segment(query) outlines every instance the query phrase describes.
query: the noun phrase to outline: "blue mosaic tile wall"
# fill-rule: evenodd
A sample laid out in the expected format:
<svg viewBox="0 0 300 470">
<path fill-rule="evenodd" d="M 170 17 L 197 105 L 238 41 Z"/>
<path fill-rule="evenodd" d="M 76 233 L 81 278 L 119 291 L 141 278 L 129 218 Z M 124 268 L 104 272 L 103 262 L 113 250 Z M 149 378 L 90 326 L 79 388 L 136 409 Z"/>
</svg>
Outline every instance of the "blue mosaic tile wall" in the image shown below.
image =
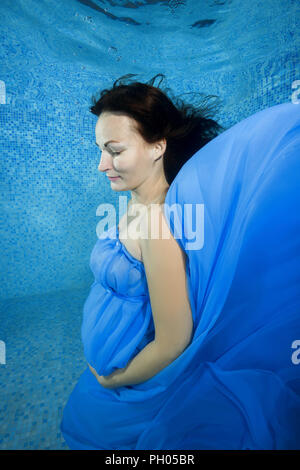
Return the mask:
<svg viewBox="0 0 300 470">
<path fill-rule="evenodd" d="M 2 182 L 1 198 L 4 223 L 1 231 L 2 247 L 2 278 L 0 286 L 0 299 L 10 298 L 88 286 L 91 280 L 88 264 L 89 255 L 96 238 L 96 208 L 102 202 L 117 203 L 117 196 L 110 188 L 110 184 L 97 169 L 100 154 L 94 144 L 94 129 L 97 118 L 88 111 L 90 96 L 99 89 L 112 85 L 112 80 L 126 73 L 137 73 L 142 81 L 160 72 L 165 73 L 168 86 L 178 95 L 192 91 L 218 95 L 222 101 L 220 111 L 216 116 L 223 125 L 229 126 L 259 110 L 291 99 L 293 81 L 300 78 L 299 49 L 299 3 L 290 0 L 258 1 L 200 2 L 178 2 L 160 2 L 149 6 L 146 2 L 138 8 L 110 7 L 116 19 L 74 0 L 62 3 L 52 0 L 37 1 L 25 0 L 14 2 L 3 0 L 0 7 L 4 21 L 1 28 L 2 69 L 0 79 L 5 84 L 6 100 L 0 107 L 1 118 Z M 126 14 L 140 24 L 117 20 Z M 194 22 L 197 17 L 213 19 L 213 23 Z"/>
<path fill-rule="evenodd" d="M 2 0 L 0 5 L 1 21 L 0 37 L 1 209 L 2 220 L 1 229 L 0 337 L 6 347 L 6 364 L 0 364 L 0 449 L 67 449 L 59 430 L 63 406 L 86 365 L 80 340 L 80 329 L 83 303 L 93 279 L 88 265 L 91 249 L 96 241 L 97 207 L 102 202 L 111 202 L 118 208 L 118 198 L 103 175 L 97 169 L 100 155 L 94 143 L 94 129 L 97 118 L 89 113 L 90 96 L 100 89 L 111 86 L 116 77 L 129 73 L 139 74 L 135 77 L 143 82 L 158 73 L 164 73 L 167 80 L 162 83 L 188 102 L 193 100 L 192 92 L 219 96 L 223 105 L 215 117 L 225 128 L 264 108 L 292 100 L 293 82 L 300 79 L 300 3 L 295 0 L 260 0 L 146 1 L 102 1 Z"/>
</svg>

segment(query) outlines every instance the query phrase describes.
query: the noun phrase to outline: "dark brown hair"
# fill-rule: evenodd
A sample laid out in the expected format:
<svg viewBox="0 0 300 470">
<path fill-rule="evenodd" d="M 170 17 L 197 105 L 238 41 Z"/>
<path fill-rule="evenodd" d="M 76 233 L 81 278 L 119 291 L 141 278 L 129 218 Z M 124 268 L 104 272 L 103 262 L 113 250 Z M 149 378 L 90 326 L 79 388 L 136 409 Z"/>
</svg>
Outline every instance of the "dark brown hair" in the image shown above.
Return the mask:
<svg viewBox="0 0 300 470">
<path fill-rule="evenodd" d="M 225 129 L 209 116 L 215 106 L 208 106 L 205 100 L 216 95 L 206 96 L 199 107 L 186 103 L 178 97 L 169 98 L 166 88 L 162 89 L 158 86 L 153 85 L 157 76 L 165 77 L 159 73 L 146 83 L 137 82 L 127 83 L 124 82 L 136 74 L 128 74 L 116 80 L 111 89 L 103 89 L 98 99 L 93 95 L 90 111 L 99 117 L 102 112 L 117 112 L 133 118 L 136 122 L 137 130 L 146 142 L 150 144 L 165 138 L 167 143 L 163 163 L 166 180 L 170 185 L 185 162 L 198 150 Z"/>
</svg>

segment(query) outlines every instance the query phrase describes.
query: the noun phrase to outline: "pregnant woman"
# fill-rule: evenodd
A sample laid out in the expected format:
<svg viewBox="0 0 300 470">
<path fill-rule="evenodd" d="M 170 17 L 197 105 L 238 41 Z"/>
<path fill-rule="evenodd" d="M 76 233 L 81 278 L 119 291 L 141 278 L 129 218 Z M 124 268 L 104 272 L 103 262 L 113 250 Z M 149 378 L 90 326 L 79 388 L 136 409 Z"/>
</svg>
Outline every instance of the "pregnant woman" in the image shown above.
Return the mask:
<svg viewBox="0 0 300 470">
<path fill-rule="evenodd" d="M 91 253 L 90 266 L 95 278 L 83 308 L 82 337 L 87 366 L 72 392 L 64 409 L 61 430 L 70 449 L 279 449 L 300 448 L 298 425 L 300 421 L 300 189 L 300 107 L 291 103 L 284 103 L 259 112 L 226 130 L 208 116 L 208 108 L 197 109 L 171 98 L 154 84 L 155 77 L 148 83 L 114 84 L 110 90 L 103 90 L 98 100 L 94 99 L 91 112 L 98 117 L 95 130 L 96 142 L 102 153 L 98 169 L 110 178 L 112 191 L 131 191 L 131 197 L 125 214 L 117 224 L 101 234 Z"/>
</svg>

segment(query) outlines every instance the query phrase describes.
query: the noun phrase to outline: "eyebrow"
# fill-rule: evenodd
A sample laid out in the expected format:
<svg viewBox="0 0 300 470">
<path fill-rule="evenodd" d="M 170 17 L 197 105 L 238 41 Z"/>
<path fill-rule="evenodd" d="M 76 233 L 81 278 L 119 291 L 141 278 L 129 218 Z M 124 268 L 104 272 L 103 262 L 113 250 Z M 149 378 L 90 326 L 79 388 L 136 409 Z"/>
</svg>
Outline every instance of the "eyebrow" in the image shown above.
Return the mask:
<svg viewBox="0 0 300 470">
<path fill-rule="evenodd" d="M 104 145 L 104 147 L 108 145 L 108 144 L 112 142 L 119 143 L 118 141 L 110 140 L 111 141 L 107 141 Z M 95 142 L 98 147 L 100 147 L 98 143 L 96 142 Z"/>
</svg>

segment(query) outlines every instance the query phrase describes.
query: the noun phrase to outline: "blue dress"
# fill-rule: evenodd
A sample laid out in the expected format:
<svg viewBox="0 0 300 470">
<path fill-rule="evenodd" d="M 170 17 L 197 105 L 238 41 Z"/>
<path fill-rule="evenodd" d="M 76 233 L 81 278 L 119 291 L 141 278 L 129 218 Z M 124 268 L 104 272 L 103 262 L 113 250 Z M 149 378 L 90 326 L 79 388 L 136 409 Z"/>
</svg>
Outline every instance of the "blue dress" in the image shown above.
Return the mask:
<svg viewBox="0 0 300 470">
<path fill-rule="evenodd" d="M 194 322 L 193 340 L 183 353 L 156 375 L 142 383 L 110 389 L 102 387 L 87 367 L 72 392 L 64 409 L 61 430 L 70 449 L 148 449 L 152 450 L 203 449 L 300 449 L 300 183 L 300 105 L 285 103 L 261 111 L 247 118 L 221 134 L 198 151 L 183 166 L 170 186 L 165 201 L 164 212 L 171 232 L 187 255 L 186 268 L 187 284 Z M 155 336 L 144 266 L 127 251 L 112 226 L 97 242 L 92 252 L 90 264 L 95 278 L 84 306 L 82 332 L 85 357 L 99 375 L 107 375 L 117 368 L 122 368 Z M 199 204 L 204 215 L 202 225 L 194 232 L 192 213 L 184 209 L 189 205 Z"/>
</svg>

